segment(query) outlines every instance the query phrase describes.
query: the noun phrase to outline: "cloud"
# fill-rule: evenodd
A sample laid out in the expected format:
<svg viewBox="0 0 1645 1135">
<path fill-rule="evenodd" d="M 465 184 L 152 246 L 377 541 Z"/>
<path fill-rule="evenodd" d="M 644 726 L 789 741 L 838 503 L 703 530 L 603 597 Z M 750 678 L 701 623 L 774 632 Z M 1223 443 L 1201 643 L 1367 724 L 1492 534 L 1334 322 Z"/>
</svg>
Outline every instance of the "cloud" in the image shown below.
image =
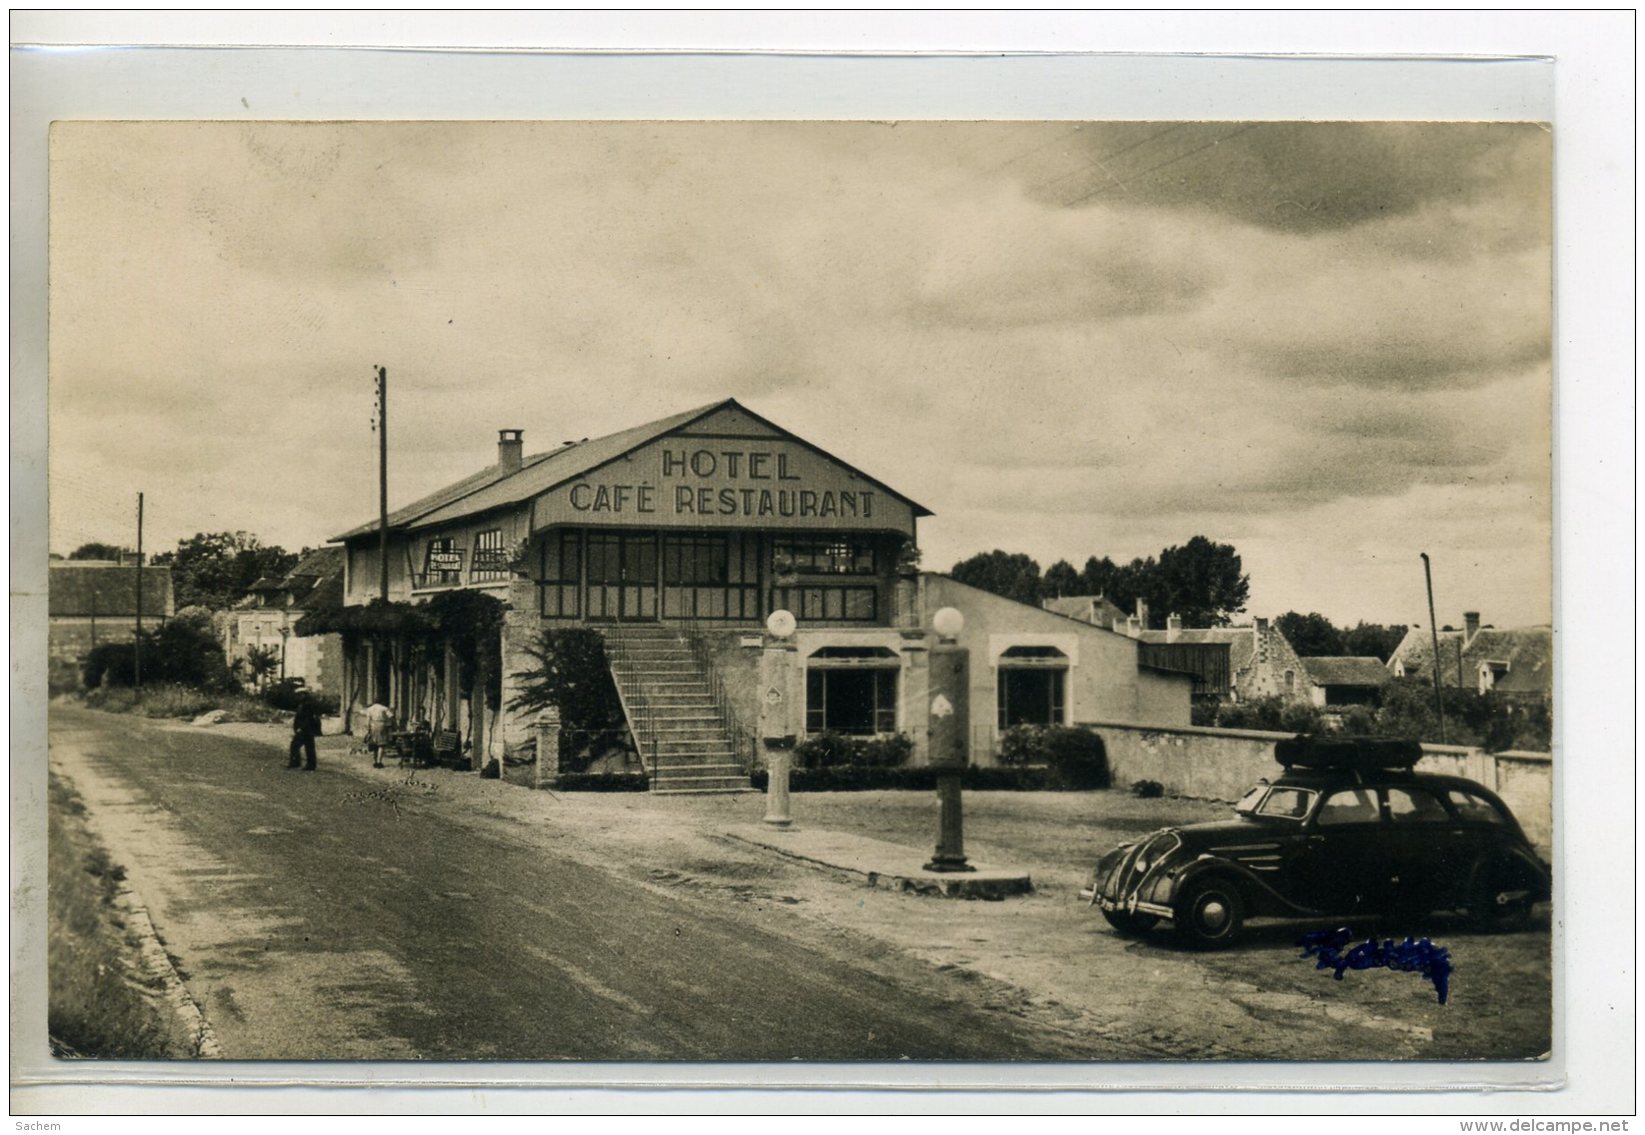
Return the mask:
<svg viewBox="0 0 1645 1135">
<path fill-rule="evenodd" d="M 1527 200 L 1539 190 L 1546 199 L 1548 134 L 1536 125 L 1449 123 L 1203 123 L 1172 125 L 1138 123 L 1087 131 L 1078 138 L 1078 157 L 1090 171 L 1080 177 L 1036 182 L 1034 192 L 1079 207 L 1132 199 L 1160 205 L 1198 209 L 1269 229 L 1297 233 L 1337 230 L 1405 214 L 1439 201 L 1464 203 L 1503 191 Z"/>
</svg>

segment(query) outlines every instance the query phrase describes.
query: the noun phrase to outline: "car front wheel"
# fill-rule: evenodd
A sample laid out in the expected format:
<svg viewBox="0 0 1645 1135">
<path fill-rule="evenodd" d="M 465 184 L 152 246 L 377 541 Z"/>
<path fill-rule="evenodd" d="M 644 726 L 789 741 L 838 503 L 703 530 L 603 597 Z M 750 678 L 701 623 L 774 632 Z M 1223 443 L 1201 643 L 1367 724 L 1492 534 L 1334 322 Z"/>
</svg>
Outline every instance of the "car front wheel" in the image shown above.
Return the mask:
<svg viewBox="0 0 1645 1135">
<path fill-rule="evenodd" d="M 1230 943 L 1238 936 L 1243 924 L 1245 903 L 1237 887 L 1226 880 L 1212 878 L 1195 880 L 1187 884 L 1175 904 L 1174 921 L 1177 933 L 1188 944 L 1196 948 L 1219 948 Z"/>
<path fill-rule="evenodd" d="M 1150 914 L 1137 914 L 1119 910 L 1103 910 L 1103 915 L 1110 925 L 1123 937 L 1138 937 L 1151 929 L 1158 923 L 1158 917 Z"/>
</svg>

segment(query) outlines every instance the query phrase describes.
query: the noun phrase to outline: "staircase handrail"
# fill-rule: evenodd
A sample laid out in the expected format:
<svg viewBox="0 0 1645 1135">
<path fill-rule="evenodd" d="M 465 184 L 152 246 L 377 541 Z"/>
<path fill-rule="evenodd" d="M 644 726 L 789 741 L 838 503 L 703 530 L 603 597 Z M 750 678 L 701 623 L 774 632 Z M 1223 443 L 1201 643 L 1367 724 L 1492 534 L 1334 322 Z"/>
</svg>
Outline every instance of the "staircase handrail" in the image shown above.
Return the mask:
<svg viewBox="0 0 1645 1135">
<path fill-rule="evenodd" d="M 684 629 L 684 636 L 701 673 L 707 681 L 716 710 L 733 741 L 735 751 L 740 760 L 744 773 L 752 775 L 755 762 L 754 748 L 756 739 L 754 730 L 746 725 L 731 696 L 720 667 L 715 659 L 710 641 L 702 631 L 694 627 Z"/>
<path fill-rule="evenodd" d="M 641 684 L 634 673 L 635 662 L 629 646 L 620 635 L 601 632 L 613 681 L 649 787 L 654 786 L 657 774 L 658 740 L 655 718 Z"/>
</svg>

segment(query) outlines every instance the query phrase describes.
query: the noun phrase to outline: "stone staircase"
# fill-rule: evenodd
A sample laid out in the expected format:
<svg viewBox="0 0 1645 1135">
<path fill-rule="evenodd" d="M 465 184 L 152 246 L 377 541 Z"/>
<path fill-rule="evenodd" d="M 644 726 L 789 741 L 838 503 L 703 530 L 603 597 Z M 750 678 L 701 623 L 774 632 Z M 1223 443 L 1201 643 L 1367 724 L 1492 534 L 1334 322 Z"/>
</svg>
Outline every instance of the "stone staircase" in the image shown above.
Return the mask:
<svg viewBox="0 0 1645 1135">
<path fill-rule="evenodd" d="M 717 704 L 714 683 L 686 639 L 672 628 L 656 625 L 603 628 L 611 671 L 647 768 L 653 768 L 652 792 L 674 794 L 702 794 L 752 791 L 747 768 L 732 726 Z"/>
</svg>

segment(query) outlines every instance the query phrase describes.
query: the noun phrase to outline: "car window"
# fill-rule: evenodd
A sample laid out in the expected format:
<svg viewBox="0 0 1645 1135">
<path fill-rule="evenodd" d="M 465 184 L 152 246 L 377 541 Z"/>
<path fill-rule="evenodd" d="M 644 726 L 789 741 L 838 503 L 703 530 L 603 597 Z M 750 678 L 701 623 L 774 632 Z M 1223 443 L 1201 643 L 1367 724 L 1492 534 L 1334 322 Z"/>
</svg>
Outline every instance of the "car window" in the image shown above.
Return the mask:
<svg viewBox="0 0 1645 1135">
<path fill-rule="evenodd" d="M 1311 790 L 1287 787 L 1274 787 L 1256 810 L 1257 815 L 1301 820 L 1306 814 L 1316 794 Z"/>
<path fill-rule="evenodd" d="M 1236 802 L 1234 810 L 1238 812 L 1246 812 L 1254 810 L 1257 804 L 1270 787 L 1267 783 L 1260 783 L 1251 789 Z"/>
<path fill-rule="evenodd" d="M 1358 788 L 1335 791 L 1322 803 L 1315 821 L 1320 826 L 1373 823 L 1378 821 L 1378 810 L 1375 798 L 1370 790 Z"/>
<path fill-rule="evenodd" d="M 1506 820 L 1497 809 L 1485 798 L 1461 789 L 1450 789 L 1447 796 L 1463 820 L 1478 823 L 1506 824 Z"/>
<path fill-rule="evenodd" d="M 1385 789 L 1391 821 L 1397 824 L 1444 823 L 1450 822 L 1450 814 L 1438 800 L 1429 793 L 1420 789 L 1397 787 L 1390 787 Z"/>
</svg>

